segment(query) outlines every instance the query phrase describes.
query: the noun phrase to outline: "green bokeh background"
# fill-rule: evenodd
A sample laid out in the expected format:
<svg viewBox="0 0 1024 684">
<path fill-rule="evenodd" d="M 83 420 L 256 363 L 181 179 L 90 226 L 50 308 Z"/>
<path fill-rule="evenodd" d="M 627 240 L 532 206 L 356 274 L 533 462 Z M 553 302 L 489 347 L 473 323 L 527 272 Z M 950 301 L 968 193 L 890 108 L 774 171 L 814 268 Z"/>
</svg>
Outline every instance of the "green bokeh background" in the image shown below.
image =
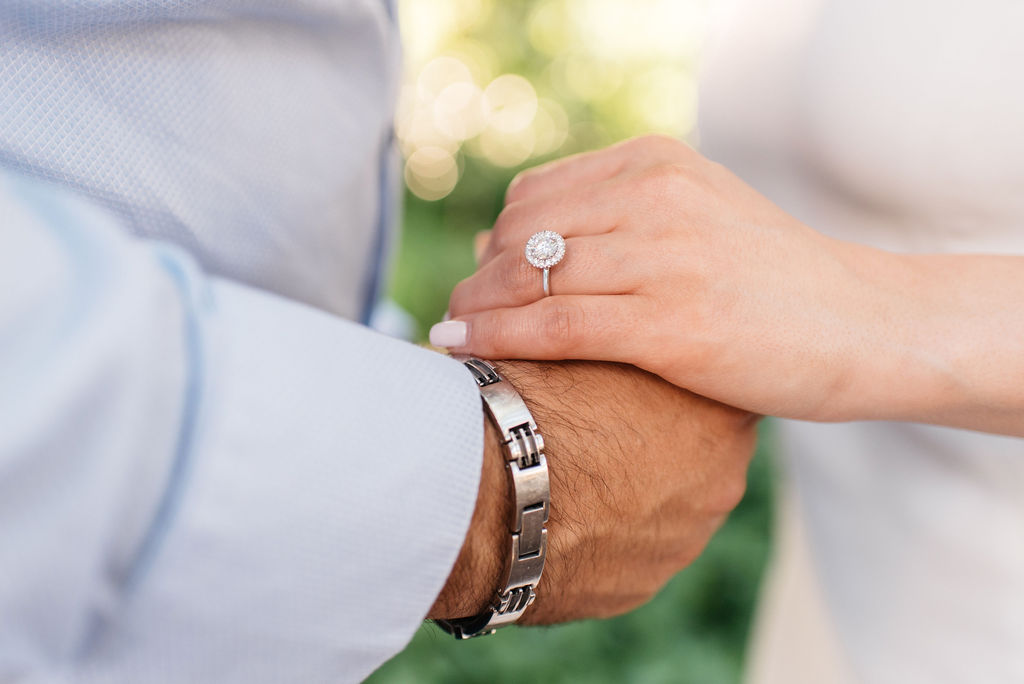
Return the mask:
<svg viewBox="0 0 1024 684">
<path fill-rule="evenodd" d="M 472 238 L 477 231 L 488 228 L 501 209 L 505 188 L 517 170 L 565 154 L 599 147 L 619 139 L 652 130 L 644 107 L 657 105 L 636 100 L 630 82 L 647 69 L 677 69 L 681 79 L 691 79 L 696 53 L 691 45 L 674 54 L 636 53 L 635 41 L 616 66 L 622 77 L 603 88 L 559 89 L 551 65 L 567 59 L 608 61 L 615 51 L 605 44 L 599 57 L 587 52 L 586 37 L 574 34 L 578 12 L 609 5 L 568 0 L 499 3 L 482 0 L 430 0 L 446 27 L 424 25 L 433 16 L 420 4 L 410 13 L 410 5 L 427 0 L 407 0 L 402 7 L 406 38 L 417 46 L 406 71 L 410 81 L 432 54 L 477 57 L 487 64 L 470 66 L 486 80 L 504 72 L 527 77 L 540 97 L 558 102 L 569 118 L 565 142 L 556 150 L 532 156 L 515 167 L 502 166 L 473 151 L 473 139 L 449 145 L 459 167 L 458 183 L 442 200 L 427 201 L 407 192 L 402 239 L 396 258 L 391 296 L 416 319 L 420 336 L 443 315 L 452 286 L 473 271 Z M 760 448 L 751 466 L 746 497 L 699 559 L 670 582 L 650 603 L 627 615 L 610 620 L 582 622 L 547 628 L 509 628 L 489 637 L 458 643 L 429 624 L 423 624 L 407 649 L 380 668 L 368 681 L 377 684 L 433 682 L 501 683 L 508 682 L 628 682 L 722 684 L 739 683 L 756 594 L 770 546 L 773 469 L 769 449 L 772 425 L 764 424 Z M 662 127 L 659 131 L 686 137 L 694 123 L 683 121 L 677 129 Z M 662 21 L 657 0 L 651 0 L 650 21 Z M 672 11 L 704 0 L 678 0 Z M 406 155 L 415 147 L 415 141 L 404 140 Z M 564 40 L 564 55 L 551 47 Z M 430 33 L 431 41 L 422 40 L 418 32 Z M 633 1 L 639 11 L 645 0 Z"/>
</svg>

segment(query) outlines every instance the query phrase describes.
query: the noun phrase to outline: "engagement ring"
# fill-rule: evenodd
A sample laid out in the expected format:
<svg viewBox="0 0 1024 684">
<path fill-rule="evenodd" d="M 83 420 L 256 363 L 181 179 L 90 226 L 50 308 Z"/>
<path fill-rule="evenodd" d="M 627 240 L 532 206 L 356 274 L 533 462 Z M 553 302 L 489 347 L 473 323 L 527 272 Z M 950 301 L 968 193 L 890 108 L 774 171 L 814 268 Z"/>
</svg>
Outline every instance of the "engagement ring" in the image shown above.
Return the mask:
<svg viewBox="0 0 1024 684">
<path fill-rule="evenodd" d="M 550 268 L 560 262 L 565 254 L 565 241 L 561 235 L 553 231 L 547 230 L 533 234 L 528 241 L 525 248 L 525 255 L 528 262 L 535 267 L 543 270 L 543 289 L 545 297 L 550 295 Z"/>
</svg>

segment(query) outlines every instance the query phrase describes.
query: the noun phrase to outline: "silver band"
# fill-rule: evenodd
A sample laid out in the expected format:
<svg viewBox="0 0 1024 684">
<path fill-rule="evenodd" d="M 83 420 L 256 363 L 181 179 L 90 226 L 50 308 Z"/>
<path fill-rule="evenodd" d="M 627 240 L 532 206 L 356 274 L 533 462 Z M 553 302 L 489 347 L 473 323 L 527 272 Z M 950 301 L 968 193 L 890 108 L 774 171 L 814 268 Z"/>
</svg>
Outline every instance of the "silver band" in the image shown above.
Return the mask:
<svg viewBox="0 0 1024 684">
<path fill-rule="evenodd" d="M 482 613 L 475 617 L 435 621 L 439 626 L 460 640 L 495 632 L 496 628 L 516 622 L 535 598 L 535 589 L 543 571 L 547 541 L 546 524 L 549 518 L 550 500 L 549 476 L 544 453 L 544 442 L 526 405 L 514 387 L 488 362 L 471 357 L 462 360 L 477 381 L 485 410 L 500 433 L 506 452 L 506 469 L 509 474 L 515 506 L 509 525 L 511 534 L 510 551 L 503 583 L 490 606 Z"/>
<path fill-rule="evenodd" d="M 545 296 L 550 296 L 550 268 L 543 268 L 543 291 Z"/>
</svg>

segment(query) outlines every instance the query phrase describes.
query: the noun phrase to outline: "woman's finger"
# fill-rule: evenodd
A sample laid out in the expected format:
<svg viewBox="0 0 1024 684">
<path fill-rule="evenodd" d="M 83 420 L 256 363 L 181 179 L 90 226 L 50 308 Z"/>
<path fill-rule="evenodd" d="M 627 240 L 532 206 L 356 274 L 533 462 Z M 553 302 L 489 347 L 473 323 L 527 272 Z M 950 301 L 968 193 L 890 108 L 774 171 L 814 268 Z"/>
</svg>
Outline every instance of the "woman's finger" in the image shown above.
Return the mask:
<svg viewBox="0 0 1024 684">
<path fill-rule="evenodd" d="M 644 226 L 652 207 L 664 207 L 679 199 L 679 189 L 686 186 L 679 179 L 700 176 L 697 168 L 700 158 L 691 150 L 696 160 L 693 164 L 674 161 L 642 164 L 600 182 L 576 184 L 558 193 L 537 194 L 506 206 L 495 222 L 491 236 L 478 263 L 483 264 L 514 244 L 524 244 L 531 235 L 542 230 L 552 230 L 566 237 L 605 233 L 630 224 Z"/>
<path fill-rule="evenodd" d="M 600 182 L 613 177 L 623 170 L 629 160 L 629 156 L 613 153 L 613 147 L 597 151 L 581 153 L 553 161 L 521 172 L 511 181 L 506 191 L 505 205 L 541 196 L 559 193 L 580 185 Z"/>
<path fill-rule="evenodd" d="M 612 234 L 567 238 L 565 257 L 549 271 L 551 295 L 567 295 L 620 294 L 634 291 L 645 276 L 643 259 L 634 258 L 635 242 L 626 237 Z M 528 262 L 521 247 L 511 247 L 484 265 L 475 273 L 458 284 L 452 292 L 448 310 L 455 317 L 487 309 L 526 305 L 544 297 L 542 271 Z"/>
<path fill-rule="evenodd" d="M 473 353 L 485 358 L 550 360 L 581 359 L 632 362 L 640 347 L 640 336 L 645 317 L 642 297 L 634 295 L 610 295 L 582 296 L 566 295 L 546 297 L 528 306 L 487 310 L 437 324 L 430 330 L 430 342 L 436 346 L 446 347 L 456 353 Z"/>
<path fill-rule="evenodd" d="M 483 253 L 490 239 L 491 231 L 489 230 L 483 230 L 476 233 L 474 237 L 474 256 L 478 264 Z"/>
<path fill-rule="evenodd" d="M 575 187 L 605 181 L 622 173 L 661 163 L 684 163 L 689 156 L 697 157 L 697 153 L 683 142 L 664 136 L 653 135 L 628 140 L 598 151 L 577 154 L 527 170 L 517 175 L 510 184 L 506 193 L 506 204 L 543 196 L 563 193 Z"/>
<path fill-rule="evenodd" d="M 578 187 L 569 192 L 558 195 L 549 195 L 526 200 L 507 206 L 497 218 L 488 241 L 478 262 L 482 266 L 506 250 L 515 247 L 523 249 L 528 239 L 537 232 L 547 230 L 557 232 L 565 238 L 606 233 L 615 229 L 630 211 L 630 202 L 615 179 L 602 183 Z"/>
</svg>

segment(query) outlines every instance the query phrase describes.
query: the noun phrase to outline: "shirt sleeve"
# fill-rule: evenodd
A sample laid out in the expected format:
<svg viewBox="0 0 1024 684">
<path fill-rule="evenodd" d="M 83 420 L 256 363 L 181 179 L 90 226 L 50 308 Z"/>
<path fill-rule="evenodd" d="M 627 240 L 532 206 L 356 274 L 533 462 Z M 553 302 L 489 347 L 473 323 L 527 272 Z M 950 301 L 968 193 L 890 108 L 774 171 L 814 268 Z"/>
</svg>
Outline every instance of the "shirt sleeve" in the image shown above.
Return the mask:
<svg viewBox="0 0 1024 684">
<path fill-rule="evenodd" d="M 189 255 L 169 245 L 133 238 L 98 207 L 37 181 L 0 173 L 0 679 L 85 682 L 357 682 L 406 644 L 441 589 L 461 546 L 475 504 L 482 453 L 482 412 L 473 378 L 456 361 L 284 299 L 202 274 Z"/>
</svg>

